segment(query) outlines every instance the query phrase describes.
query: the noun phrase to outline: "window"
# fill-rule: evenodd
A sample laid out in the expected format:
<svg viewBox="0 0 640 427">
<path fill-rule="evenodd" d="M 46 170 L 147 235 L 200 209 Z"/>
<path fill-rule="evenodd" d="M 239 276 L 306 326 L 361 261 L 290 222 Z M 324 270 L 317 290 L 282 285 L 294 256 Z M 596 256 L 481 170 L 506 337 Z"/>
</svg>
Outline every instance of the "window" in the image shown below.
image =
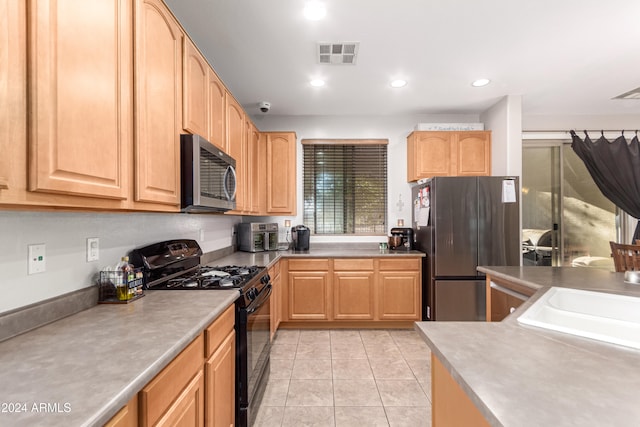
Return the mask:
<svg viewBox="0 0 640 427">
<path fill-rule="evenodd" d="M 316 234 L 386 234 L 387 212 L 387 140 L 302 140 L 303 147 L 304 223 Z"/>
<path fill-rule="evenodd" d="M 609 241 L 615 241 L 617 232 L 616 224 L 621 221 L 616 218 L 620 213 L 612 202 L 601 193 L 583 163 L 571 147 L 571 140 L 566 138 L 539 139 L 538 133 L 529 137 L 525 134 L 522 151 L 522 197 L 523 265 L 554 266 L 586 265 L 592 267 L 613 268 L 613 263 Z"/>
</svg>

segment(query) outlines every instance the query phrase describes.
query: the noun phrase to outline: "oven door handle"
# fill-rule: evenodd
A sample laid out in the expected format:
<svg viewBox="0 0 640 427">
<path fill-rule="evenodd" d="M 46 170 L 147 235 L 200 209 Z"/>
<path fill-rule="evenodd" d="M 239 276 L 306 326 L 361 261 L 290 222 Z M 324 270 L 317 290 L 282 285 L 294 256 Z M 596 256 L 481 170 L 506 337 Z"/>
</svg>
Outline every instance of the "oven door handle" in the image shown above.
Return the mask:
<svg viewBox="0 0 640 427">
<path fill-rule="evenodd" d="M 272 291 L 272 286 L 269 282 L 255 300 L 248 306 L 246 310 L 247 314 L 251 314 L 260 308 L 263 304 L 269 297 Z"/>
</svg>

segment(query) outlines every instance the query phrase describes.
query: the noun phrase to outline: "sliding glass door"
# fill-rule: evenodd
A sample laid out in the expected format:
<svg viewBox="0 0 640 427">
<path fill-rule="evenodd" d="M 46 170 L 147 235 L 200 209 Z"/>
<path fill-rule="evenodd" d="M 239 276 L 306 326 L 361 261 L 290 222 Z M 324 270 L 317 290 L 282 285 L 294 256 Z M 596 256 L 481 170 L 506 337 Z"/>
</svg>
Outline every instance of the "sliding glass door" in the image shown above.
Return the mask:
<svg viewBox="0 0 640 427">
<path fill-rule="evenodd" d="M 569 139 L 545 140 L 532 140 L 524 139 L 523 144 L 522 199 L 523 265 L 585 266 L 608 268 L 611 264 L 609 241 L 616 240 L 616 226 L 617 210 L 614 204 L 604 197 L 593 181 L 584 165 L 571 148 Z"/>
</svg>

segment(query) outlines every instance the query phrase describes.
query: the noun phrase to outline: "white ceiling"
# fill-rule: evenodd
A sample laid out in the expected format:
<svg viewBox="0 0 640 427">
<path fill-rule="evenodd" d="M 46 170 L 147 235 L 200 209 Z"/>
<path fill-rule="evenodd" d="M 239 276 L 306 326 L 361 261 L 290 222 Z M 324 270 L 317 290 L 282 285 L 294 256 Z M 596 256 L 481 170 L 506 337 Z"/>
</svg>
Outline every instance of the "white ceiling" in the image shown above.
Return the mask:
<svg viewBox="0 0 640 427">
<path fill-rule="evenodd" d="M 324 0 L 328 14 L 322 21 L 308 21 L 303 16 L 304 0 L 165 0 L 176 16 L 230 90 L 249 114 L 260 114 L 256 103 L 267 100 L 272 106 L 269 115 L 378 115 L 480 113 L 506 95 L 522 95 L 524 115 L 617 115 L 640 114 L 640 100 L 610 100 L 616 96 L 640 86 L 640 0 Z M 355 41 L 360 43 L 357 65 L 320 65 L 315 58 L 318 41 L 329 42 Z M 490 86 L 474 89 L 470 82 L 481 77 L 492 79 Z M 398 77 L 408 80 L 407 87 L 396 89 L 389 87 L 390 80 Z M 327 84 L 321 88 L 310 87 L 309 79 L 323 77 Z"/>
</svg>

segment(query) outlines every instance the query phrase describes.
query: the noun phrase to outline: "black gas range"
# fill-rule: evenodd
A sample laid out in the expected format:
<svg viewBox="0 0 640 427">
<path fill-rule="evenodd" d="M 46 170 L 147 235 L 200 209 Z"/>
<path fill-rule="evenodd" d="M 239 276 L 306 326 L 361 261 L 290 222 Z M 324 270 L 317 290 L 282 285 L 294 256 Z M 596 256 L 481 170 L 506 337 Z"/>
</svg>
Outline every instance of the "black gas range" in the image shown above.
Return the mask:
<svg viewBox="0 0 640 427">
<path fill-rule="evenodd" d="M 266 386 L 269 374 L 270 332 L 270 296 L 272 288 L 265 266 L 207 265 L 200 265 L 202 250 L 195 240 L 179 239 L 160 242 L 133 250 L 129 255 L 130 263 L 137 267 L 142 267 L 145 275 L 146 289 L 151 290 L 176 290 L 174 291 L 237 289 L 239 293 L 236 303 L 236 426 L 241 427 L 251 425 L 255 419 L 258 407 Z"/>
</svg>

